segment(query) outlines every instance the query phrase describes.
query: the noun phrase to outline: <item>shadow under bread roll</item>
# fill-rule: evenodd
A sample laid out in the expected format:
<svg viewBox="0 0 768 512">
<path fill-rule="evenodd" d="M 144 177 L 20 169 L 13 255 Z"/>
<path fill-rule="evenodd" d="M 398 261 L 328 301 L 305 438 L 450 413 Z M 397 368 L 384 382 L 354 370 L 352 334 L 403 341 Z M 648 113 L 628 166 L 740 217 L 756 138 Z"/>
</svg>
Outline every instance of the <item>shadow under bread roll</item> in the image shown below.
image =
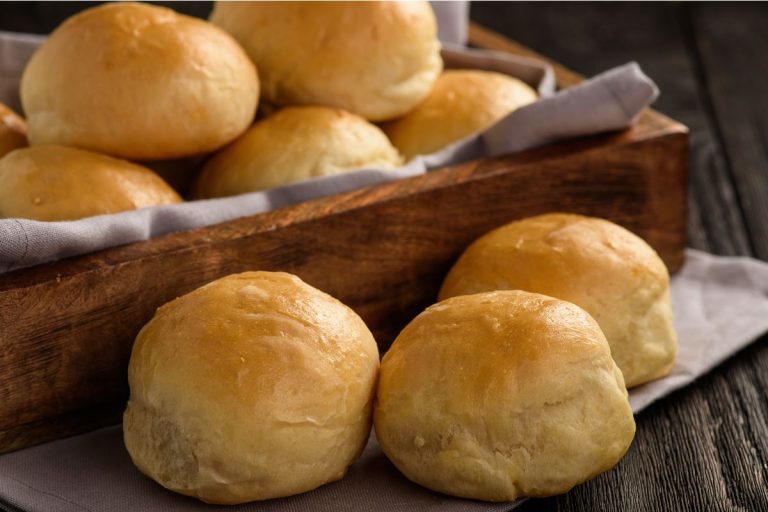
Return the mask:
<svg viewBox="0 0 768 512">
<path fill-rule="evenodd" d="M 379 362 L 378 348 L 367 326 L 350 308 L 292 275 L 279 272 L 246 272 L 219 279 L 162 306 L 139 334 L 132 351 L 128 373 L 130 396 L 123 423 L 125 444 L 135 465 L 144 473 L 170 490 L 216 504 L 233 504 L 297 494 L 342 478 L 367 442 L 371 425 L 371 411 Z"/>
<path fill-rule="evenodd" d="M 27 140 L 26 136 L 27 126 L 24 120 L 4 104 L 0 103 L 0 158 L 13 150 L 27 146 Z"/>
<path fill-rule="evenodd" d="M 413 110 L 402 117 L 381 125 L 383 129 L 397 149 L 409 160 L 418 155 L 431 154 L 464 138 L 483 131 L 516 109 L 539 99 L 536 91 L 520 80 L 500 73 L 480 70 L 452 70 L 445 70 L 438 78 L 430 94 Z"/>
<path fill-rule="evenodd" d="M 144 167 L 125 161 L 83 150 L 59 146 L 36 146 L 15 150 L 0 159 L 0 218 L 21 218 L 45 221 L 62 221 L 181 202 L 179 195 L 154 172 Z"/>
<path fill-rule="evenodd" d="M 381 130 L 361 117 L 342 110 L 325 107 L 289 107 L 278 111 L 258 121 L 238 139 L 215 155 L 206 163 L 194 188 L 193 196 L 205 198 L 233 195 L 262 190 L 323 176 L 334 175 L 362 168 L 395 168 L 401 164 L 402 158 Z"/>
<path fill-rule="evenodd" d="M 380 121 L 402 116 L 426 97 L 442 67 L 435 15 L 429 3 L 424 1 L 395 2 L 215 2 L 210 21 L 233 35 L 243 46 L 259 70 L 265 100 L 279 106 L 300 105 L 323 105 L 344 109 L 372 121 Z"/>
<path fill-rule="evenodd" d="M 574 303 L 586 310 L 598 322 L 610 345 L 612 356 L 623 373 L 627 386 L 631 387 L 662 377 L 671 370 L 677 351 L 677 337 L 672 320 L 668 270 L 658 255 L 645 241 L 624 228 L 606 220 L 571 214 L 553 213 L 520 220 L 501 227 L 479 238 L 468 247 L 451 269 L 443 284 L 439 295 L 440 299 L 500 289 L 515 289 L 544 294 Z"/>
<path fill-rule="evenodd" d="M 612 467 L 623 457 L 634 437 L 635 425 L 622 375 L 613 360 L 606 339 L 596 322 L 577 305 L 541 295 L 518 291 L 499 291 L 451 298 L 426 309 L 404 328 L 382 360 L 374 416 L 376 435 L 385 454 L 408 479 L 436 491 L 460 497 L 493 501 L 511 501 L 521 497 L 560 494 Z"/>
<path fill-rule="evenodd" d="M 251 124 L 257 107 L 259 84 L 255 67 L 239 44 L 226 32 L 208 22 L 179 14 L 168 8 L 136 3 L 108 3 L 82 11 L 63 22 L 36 51 L 24 70 L 21 82 L 21 99 L 29 127 L 29 140 L 32 145 L 55 144 L 78 147 L 133 160 L 152 160 L 180 158 L 214 151 L 237 137 Z"/>
</svg>

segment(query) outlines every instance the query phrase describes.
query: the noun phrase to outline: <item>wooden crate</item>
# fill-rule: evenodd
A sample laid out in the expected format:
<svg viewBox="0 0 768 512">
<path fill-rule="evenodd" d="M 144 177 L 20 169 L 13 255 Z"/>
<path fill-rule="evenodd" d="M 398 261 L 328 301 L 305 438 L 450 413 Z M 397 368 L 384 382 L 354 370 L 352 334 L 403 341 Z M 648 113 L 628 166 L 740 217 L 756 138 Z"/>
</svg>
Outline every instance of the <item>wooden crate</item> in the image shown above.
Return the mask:
<svg viewBox="0 0 768 512">
<path fill-rule="evenodd" d="M 220 276 L 252 269 L 288 271 L 345 302 L 363 316 L 384 350 L 406 322 L 434 301 L 441 280 L 458 255 L 475 237 L 512 220 L 548 211 L 568 211 L 608 218 L 634 231 L 653 245 L 673 272 L 681 266 L 685 244 L 688 131 L 683 125 L 648 109 L 631 130 L 564 142 L 517 154 L 458 165 L 416 177 L 315 200 L 210 227 L 174 234 L 19 271 L 0 276 L 0 453 L 118 421 L 127 396 L 126 369 L 133 338 L 160 305 Z M 471 40 L 475 45 L 530 56 L 533 52 L 480 27 L 471 27 Z M 554 63 L 559 86 L 575 84 L 582 78 Z"/>
</svg>

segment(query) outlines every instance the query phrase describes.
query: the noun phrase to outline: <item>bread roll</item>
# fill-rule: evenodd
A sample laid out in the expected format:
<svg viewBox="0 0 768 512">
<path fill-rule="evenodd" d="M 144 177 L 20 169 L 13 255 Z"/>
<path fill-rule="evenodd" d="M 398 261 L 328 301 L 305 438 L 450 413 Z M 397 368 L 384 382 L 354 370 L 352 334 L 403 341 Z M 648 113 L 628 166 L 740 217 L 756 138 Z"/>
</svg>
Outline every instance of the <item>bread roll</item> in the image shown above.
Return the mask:
<svg viewBox="0 0 768 512">
<path fill-rule="evenodd" d="M 243 46 L 258 67 L 262 81 L 264 99 L 277 105 L 325 105 L 344 109 L 374 121 L 386 120 L 405 114 L 426 97 L 442 68 L 435 16 L 427 1 L 410 2 L 215 2 L 210 21 L 232 34 Z"/>
<path fill-rule="evenodd" d="M 516 109 L 537 100 L 537 94 L 532 88 L 516 78 L 494 72 L 475 70 L 446 70 L 436 81 L 434 88 L 424 102 L 403 117 L 386 124 L 382 127 L 393 143 L 408 160 L 418 155 L 430 154 L 464 138 L 483 131 Z"/>
<path fill-rule="evenodd" d="M 510 501 L 525 496 L 546 496 L 560 493 L 616 465 L 630 445 L 636 429 L 622 376 L 612 359 L 607 342 L 595 321 L 578 306 L 549 297 L 520 291 L 500 291 L 452 298 L 426 309 L 402 331 L 382 360 L 374 417 L 377 438 L 385 454 L 411 480 L 433 490 L 460 497 L 493 501 Z"/>
<path fill-rule="evenodd" d="M 46 221 L 62 221 L 159 205 L 178 203 L 182 200 L 173 189 L 151 170 L 135 164 L 83 150 L 58 146 L 36 146 L 13 151 L 0 160 L 0 218 L 22 218 Z"/>
<path fill-rule="evenodd" d="M 137 468 L 167 488 L 211 503 L 232 504 L 297 494 L 341 478 L 365 446 L 370 432 L 372 403 L 379 362 L 377 346 L 365 324 L 352 310 L 330 296 L 285 273 L 249 272 L 222 278 L 162 306 L 137 337 L 130 360 L 128 375 L 131 393 L 123 423 L 125 444 Z"/>
<path fill-rule="evenodd" d="M 25 121 L 4 104 L 0 103 L 0 158 L 12 151 L 27 145 L 26 134 L 27 127 Z"/>
<path fill-rule="evenodd" d="M 221 29 L 201 20 L 178 14 L 167 8 L 135 3 L 111 3 L 86 10 L 70 18 L 57 28 L 35 53 L 25 69 L 21 84 L 21 98 L 29 125 L 29 136 L 31 144 L 58 144 L 78 147 L 129 159 L 149 160 L 185 157 L 215 150 L 237 137 L 253 120 L 258 98 L 258 80 L 255 68 L 237 42 Z"/>
<path fill-rule="evenodd" d="M 677 339 L 672 321 L 668 271 L 656 252 L 640 238 L 623 228 L 606 220 L 569 214 L 554 213 L 525 219 L 499 228 L 476 240 L 464 253 L 448 274 L 440 292 L 440 299 L 498 289 L 517 289 L 549 295 L 577 304 L 593 316 L 607 337 L 613 356 L 623 373 L 627 386 L 632 387 L 663 376 L 671 369 L 677 350 Z"/>
<path fill-rule="evenodd" d="M 380 129 L 360 117 L 342 110 L 323 107 L 291 107 L 279 111 L 254 124 L 243 136 L 213 157 L 205 166 L 198 179 L 195 192 L 198 197 L 214 197 L 232 195 L 261 190 L 322 176 L 332 175 L 363 168 L 394 168 L 401 164 L 401 157 Z"/>
</svg>

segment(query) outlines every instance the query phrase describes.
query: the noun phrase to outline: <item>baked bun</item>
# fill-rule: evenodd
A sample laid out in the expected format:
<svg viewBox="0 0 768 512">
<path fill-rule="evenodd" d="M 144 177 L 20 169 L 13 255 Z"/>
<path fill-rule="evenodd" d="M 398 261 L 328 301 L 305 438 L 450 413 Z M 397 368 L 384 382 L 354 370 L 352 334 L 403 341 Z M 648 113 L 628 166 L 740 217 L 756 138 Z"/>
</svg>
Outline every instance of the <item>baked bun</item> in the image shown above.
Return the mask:
<svg viewBox="0 0 768 512">
<path fill-rule="evenodd" d="M 591 314 L 601 327 L 611 347 L 612 355 L 623 374 L 628 388 L 663 376 L 671 369 L 677 350 L 677 337 L 673 326 L 667 268 L 654 250 L 640 238 L 622 227 L 605 220 L 569 214 L 553 213 L 517 221 L 488 233 L 469 246 L 448 274 L 440 292 L 440 299 L 498 289 L 519 289 L 551 296 L 577 304 Z"/>
<path fill-rule="evenodd" d="M 405 114 L 426 97 L 442 67 L 435 17 L 430 5 L 424 1 L 411 2 L 215 2 L 210 21 L 232 34 L 243 46 L 259 69 L 265 100 L 280 106 L 313 104 L 342 108 L 374 121 L 386 120 Z"/>
<path fill-rule="evenodd" d="M 90 216 L 113 213 L 153 206 L 177 203 L 182 200 L 171 187 L 152 171 L 136 164 L 83 150 L 58 146 L 36 146 L 13 151 L 0 160 L 0 218 L 21 218 L 49 221 L 73 220 Z"/>
<path fill-rule="evenodd" d="M 537 100 L 537 94 L 530 86 L 515 78 L 500 73 L 476 70 L 446 70 L 436 81 L 434 88 L 424 102 L 403 117 L 386 124 L 382 127 L 393 143 L 408 160 L 418 155 L 430 154 L 464 138 L 483 131 L 516 109 Z"/>
<path fill-rule="evenodd" d="M 453 298 L 432 306 L 415 318 L 400 334 L 382 360 L 374 417 L 376 435 L 383 451 L 407 478 L 428 488 L 454 496 L 491 501 L 510 501 L 525 496 L 546 496 L 560 493 L 614 466 L 626 452 L 634 436 L 635 426 L 622 376 L 611 357 L 609 347 L 597 323 L 576 305 L 545 296 L 519 291 L 500 291 Z"/>
<path fill-rule="evenodd" d="M 144 160 L 176 158 L 214 151 L 234 139 L 248 127 L 253 119 L 258 101 L 258 78 L 253 64 L 235 40 L 227 33 L 205 21 L 178 14 L 166 8 L 134 3 L 111 3 L 86 10 L 70 18 L 57 28 L 35 53 L 25 69 L 21 83 L 21 99 L 27 117 L 31 144 L 58 144 L 78 147 L 129 159 Z"/>
<path fill-rule="evenodd" d="M 334 298 L 285 273 L 249 272 L 222 278 L 162 306 L 138 335 L 132 352 L 128 375 L 131 393 L 123 423 L 125 444 L 137 468 L 166 488 L 210 503 L 231 504 L 297 494 L 341 478 L 367 442 L 371 423 L 371 410 L 379 361 L 376 343 L 366 325 L 353 311 Z"/>
<path fill-rule="evenodd" d="M 27 145 L 26 133 L 27 129 L 26 122 L 14 112 L 4 104 L 0 103 L 0 158 L 12 151 Z"/>
<path fill-rule="evenodd" d="M 290 107 L 281 110 L 255 123 L 244 135 L 210 159 L 198 179 L 195 194 L 199 197 L 217 197 L 256 191 L 322 176 L 333 175 L 363 168 L 394 168 L 401 164 L 401 157 L 381 130 L 360 117 L 342 110 L 323 107 Z"/>
</svg>

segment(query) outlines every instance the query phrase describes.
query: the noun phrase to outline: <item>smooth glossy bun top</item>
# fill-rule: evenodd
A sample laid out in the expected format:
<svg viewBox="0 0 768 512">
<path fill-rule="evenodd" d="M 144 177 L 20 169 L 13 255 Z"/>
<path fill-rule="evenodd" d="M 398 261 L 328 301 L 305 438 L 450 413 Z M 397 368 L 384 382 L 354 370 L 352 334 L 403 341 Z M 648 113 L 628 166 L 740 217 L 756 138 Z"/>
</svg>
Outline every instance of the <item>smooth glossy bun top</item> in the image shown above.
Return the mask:
<svg viewBox="0 0 768 512">
<path fill-rule="evenodd" d="M 606 220 L 570 214 L 553 213 L 529 218 L 506 225 L 483 236 L 470 245 L 448 274 L 440 293 L 440 299 L 498 289 L 516 289 L 545 294 L 577 304 L 591 314 L 601 327 L 611 347 L 612 354 L 630 387 L 661 377 L 671 369 L 677 350 L 677 339 L 672 320 L 667 268 L 654 250 L 642 239 L 625 229 Z"/>
<path fill-rule="evenodd" d="M 430 95 L 412 111 L 401 118 L 386 124 L 382 127 L 394 144 L 407 159 L 435 152 L 466 137 L 483 131 L 516 109 L 537 100 L 537 94 L 530 86 L 515 78 L 500 73 L 477 70 L 446 70 L 438 78 Z"/>
<path fill-rule="evenodd" d="M 209 160 L 198 179 L 195 195 L 199 197 L 214 197 L 232 195 L 267 189 L 286 184 L 363 168 L 395 168 L 403 162 L 398 152 L 379 128 L 360 117 L 342 110 L 323 107 L 290 107 L 281 110 L 257 122 L 241 137 Z"/>
<path fill-rule="evenodd" d="M 546 496 L 560 493 L 616 465 L 630 445 L 636 430 L 622 375 L 612 359 L 607 342 L 595 321 L 578 306 L 545 296 L 518 291 L 500 291 L 453 298 L 429 307 L 402 331 L 382 360 L 374 417 L 377 438 L 385 454 L 411 480 L 439 492 L 461 497 L 494 501 L 510 501 L 525 496 Z"/>
<path fill-rule="evenodd" d="M 377 345 L 363 321 L 347 306 L 288 273 L 248 272 L 222 278 L 164 305 L 139 334 L 133 348 L 128 375 L 131 393 L 123 423 L 126 446 L 137 468 L 167 488 L 211 503 L 232 504 L 300 493 L 341 478 L 361 452 L 369 437 L 372 403 L 379 362 Z"/>
<path fill-rule="evenodd" d="M 282 106 L 303 104 L 324 105 L 341 108 L 375 121 L 390 119 L 405 114 L 426 97 L 442 68 L 435 16 L 429 4 L 423 1 L 409 2 L 216 2 L 210 20 L 232 34 L 244 47 L 259 69 L 265 100 Z"/>
<path fill-rule="evenodd" d="M 73 220 L 90 216 L 113 213 L 147 207 L 182 202 L 177 193 L 154 172 L 144 167 L 122 160 L 79 149 L 57 146 L 37 146 L 15 150 L 0 159 L 0 218 L 22 218 L 49 221 Z"/>
<path fill-rule="evenodd" d="M 241 134 L 253 121 L 258 99 L 258 78 L 253 64 L 239 45 L 230 35 L 210 23 L 180 14 L 166 8 L 134 3 L 111 3 L 86 10 L 70 18 L 58 27 L 33 55 L 24 72 L 21 84 L 21 98 L 29 125 L 30 144 L 57 144 L 73 146 L 131 159 L 144 160 L 176 158 L 209 152 L 219 148 Z"/>
<path fill-rule="evenodd" d="M 0 102 L 0 158 L 12 151 L 27 145 L 26 133 L 27 129 L 26 122 L 8 107 Z"/>
</svg>

